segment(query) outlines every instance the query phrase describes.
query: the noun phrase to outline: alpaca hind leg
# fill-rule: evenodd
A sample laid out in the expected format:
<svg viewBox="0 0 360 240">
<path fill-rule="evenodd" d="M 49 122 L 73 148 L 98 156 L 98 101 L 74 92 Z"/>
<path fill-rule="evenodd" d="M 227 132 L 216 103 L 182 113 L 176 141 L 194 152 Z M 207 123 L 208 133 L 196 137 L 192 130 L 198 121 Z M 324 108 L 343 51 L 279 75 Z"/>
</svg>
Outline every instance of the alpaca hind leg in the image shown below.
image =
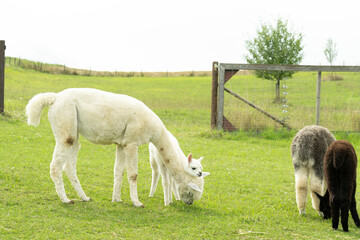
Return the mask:
<svg viewBox="0 0 360 240">
<path fill-rule="evenodd" d="M 317 197 L 315 193 L 322 195 L 324 194 L 323 191 L 323 183 L 322 179 L 317 176 L 314 170 L 311 169 L 310 172 L 310 177 L 309 184 L 311 192 L 310 193 L 312 201 L 312 207 L 318 212 L 320 216 L 323 216 L 323 214 L 320 210 L 320 199 Z"/>
<path fill-rule="evenodd" d="M 67 198 L 64 187 L 62 172 L 64 168 L 68 169 L 72 169 L 71 165 L 77 163 L 75 162 L 71 163 L 74 157 L 77 153 L 78 149 L 72 147 L 76 143 L 78 139 L 77 127 L 77 109 L 72 101 L 68 102 L 66 98 L 61 98 L 52 105 L 49 110 L 48 115 L 49 120 L 55 137 L 56 143 L 52 161 L 50 165 L 50 173 L 55 185 L 56 190 L 62 202 L 67 203 L 74 203 Z M 68 170 L 73 172 L 70 173 L 70 178 L 74 180 L 73 176 L 75 172 L 72 170 Z M 68 164 L 67 168 L 64 164 Z"/>
<path fill-rule="evenodd" d="M 113 193 L 112 202 L 121 202 L 121 189 L 122 181 L 124 173 L 125 165 L 125 161 L 124 150 L 122 146 L 118 145 L 116 145 L 116 154 L 114 170 L 114 182 Z"/>
<path fill-rule="evenodd" d="M 52 161 L 50 165 L 50 174 L 53 181 L 54 182 L 56 191 L 61 201 L 65 203 L 74 203 L 74 202 L 67 198 L 65 191 L 62 173 L 64 165 L 67 160 L 67 157 L 68 147 L 66 147 L 61 144 L 57 143 L 54 150 L 53 157 Z"/>
<path fill-rule="evenodd" d="M 175 181 L 172 179 L 171 180 L 171 185 L 172 191 L 174 194 L 175 199 L 178 201 L 180 200 L 180 198 L 178 190 L 176 187 Z"/>
<path fill-rule="evenodd" d="M 356 202 L 355 197 L 353 197 L 350 207 L 350 211 L 355 224 L 358 227 L 360 227 L 360 221 L 356 206 Z"/>
<path fill-rule="evenodd" d="M 90 201 L 92 200 L 88 197 L 86 195 L 82 188 L 79 180 L 76 173 L 76 169 L 77 155 L 80 148 L 80 144 L 77 139 L 70 148 L 69 153 L 69 157 L 67 161 L 64 166 L 64 170 L 68 177 L 72 185 L 80 198 L 84 201 Z"/>
<path fill-rule="evenodd" d="M 331 208 L 332 224 L 333 229 L 337 230 L 338 229 L 340 213 L 340 200 L 339 196 L 335 195 L 330 195 L 330 204 Z"/>
<path fill-rule="evenodd" d="M 155 193 L 157 186 L 160 175 L 159 171 L 159 167 L 155 160 L 154 156 L 151 152 L 150 155 L 150 163 L 152 170 L 152 180 L 150 192 L 149 197 L 153 197 Z"/>
<path fill-rule="evenodd" d="M 348 221 L 349 213 L 350 203 L 350 199 L 346 199 L 348 198 L 344 199 L 341 199 L 340 210 L 341 208 L 341 222 L 343 230 L 343 231 L 348 232 Z"/>
<path fill-rule="evenodd" d="M 355 182 L 352 196 L 351 198 L 350 211 L 355 224 L 358 227 L 360 227 L 360 222 L 356 206 L 355 191 L 356 193 L 356 182 Z"/>
<path fill-rule="evenodd" d="M 299 212 L 301 215 L 306 214 L 306 203 L 308 191 L 308 172 L 307 168 L 303 167 L 301 167 L 295 171 L 295 180 L 296 196 L 296 200 L 299 211 Z"/>
<path fill-rule="evenodd" d="M 171 187 L 170 176 L 167 170 L 166 166 L 161 166 L 160 169 L 159 168 L 162 178 L 162 183 L 164 194 L 164 200 L 165 206 L 168 206 L 171 202 Z"/>
</svg>

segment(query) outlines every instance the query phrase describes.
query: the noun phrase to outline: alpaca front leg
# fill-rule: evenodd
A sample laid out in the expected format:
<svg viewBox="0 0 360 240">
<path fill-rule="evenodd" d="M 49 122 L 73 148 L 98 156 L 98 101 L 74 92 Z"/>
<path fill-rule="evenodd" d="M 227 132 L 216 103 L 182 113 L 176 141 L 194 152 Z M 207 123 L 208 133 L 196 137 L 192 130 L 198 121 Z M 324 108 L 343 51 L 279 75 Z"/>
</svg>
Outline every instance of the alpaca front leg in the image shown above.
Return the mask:
<svg viewBox="0 0 360 240">
<path fill-rule="evenodd" d="M 164 200 L 165 206 L 169 206 L 172 202 L 172 198 L 171 185 L 170 178 L 169 174 L 165 171 L 165 173 L 162 178 L 162 182 L 164 193 Z"/>
<path fill-rule="evenodd" d="M 127 145 L 124 149 L 125 156 L 127 167 L 128 179 L 130 187 L 130 194 L 131 200 L 134 206 L 139 207 L 144 207 L 144 205 L 138 200 L 137 187 L 138 167 L 138 146 L 136 145 Z"/>
<path fill-rule="evenodd" d="M 125 161 L 124 150 L 122 146 L 118 145 L 116 145 L 116 156 L 114 170 L 114 182 L 113 193 L 112 202 L 121 202 L 121 189 L 122 181 L 124 173 L 125 165 Z"/>
</svg>

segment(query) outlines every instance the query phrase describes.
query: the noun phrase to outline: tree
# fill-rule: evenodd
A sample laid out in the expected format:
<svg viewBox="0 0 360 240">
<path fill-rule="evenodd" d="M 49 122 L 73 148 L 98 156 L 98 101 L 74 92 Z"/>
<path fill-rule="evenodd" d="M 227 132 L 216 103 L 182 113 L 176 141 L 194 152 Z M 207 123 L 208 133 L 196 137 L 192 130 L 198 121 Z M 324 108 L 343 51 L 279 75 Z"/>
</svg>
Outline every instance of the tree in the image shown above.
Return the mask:
<svg viewBox="0 0 360 240">
<path fill-rule="evenodd" d="M 292 33 L 288 31 L 287 22 L 280 19 L 278 19 L 275 27 L 270 25 L 262 24 L 260 29 L 257 30 L 257 36 L 252 40 L 246 40 L 246 47 L 250 54 L 244 56 L 249 64 L 270 64 L 293 65 L 299 64 L 303 58 L 302 34 Z M 285 78 L 291 78 L 294 72 L 286 71 L 256 71 L 256 77 L 276 81 L 276 101 L 280 101 L 280 81 Z"/>
<path fill-rule="evenodd" d="M 336 48 L 336 44 L 330 37 L 327 41 L 327 43 L 324 52 L 326 58 L 328 62 L 332 65 L 338 54 L 338 52 Z"/>
</svg>

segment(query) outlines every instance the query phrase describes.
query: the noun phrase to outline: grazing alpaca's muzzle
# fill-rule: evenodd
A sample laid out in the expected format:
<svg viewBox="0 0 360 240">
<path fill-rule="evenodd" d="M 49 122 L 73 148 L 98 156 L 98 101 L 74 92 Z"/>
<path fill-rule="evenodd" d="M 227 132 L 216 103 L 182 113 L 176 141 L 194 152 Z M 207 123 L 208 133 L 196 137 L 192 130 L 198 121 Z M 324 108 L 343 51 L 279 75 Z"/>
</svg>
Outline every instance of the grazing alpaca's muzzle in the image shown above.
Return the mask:
<svg viewBox="0 0 360 240">
<path fill-rule="evenodd" d="M 193 183 L 190 183 L 184 187 L 179 187 L 180 198 L 185 204 L 189 205 L 193 204 L 193 202 L 200 199 L 202 195 L 203 191 L 197 184 Z M 202 185 L 203 187 L 203 180 L 201 186 Z M 204 179 L 200 179 L 202 180 Z"/>
</svg>

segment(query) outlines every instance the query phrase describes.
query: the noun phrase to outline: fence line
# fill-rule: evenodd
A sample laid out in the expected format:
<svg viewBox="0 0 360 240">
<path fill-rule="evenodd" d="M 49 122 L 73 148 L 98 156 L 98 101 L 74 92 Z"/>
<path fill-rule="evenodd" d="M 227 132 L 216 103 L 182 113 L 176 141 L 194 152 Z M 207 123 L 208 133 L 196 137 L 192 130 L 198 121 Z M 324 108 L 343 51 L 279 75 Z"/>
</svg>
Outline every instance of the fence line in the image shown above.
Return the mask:
<svg viewBox="0 0 360 240">
<path fill-rule="evenodd" d="M 291 129 L 291 127 L 289 125 L 282 121 L 277 118 L 269 113 L 260 108 L 251 102 L 242 97 L 229 89 L 225 87 L 224 86 L 224 90 L 235 97 L 244 102 L 248 105 L 257 110 L 260 112 L 273 120 L 278 123 L 289 129 Z"/>
<path fill-rule="evenodd" d="M 132 71 L 128 72 L 115 70 L 116 71 L 95 71 L 90 68 L 88 69 L 78 69 L 65 66 L 67 65 L 52 64 L 48 64 L 40 62 L 31 61 L 24 59 L 13 57 L 6 57 L 7 63 L 12 66 L 17 66 L 22 68 L 31 69 L 42 72 L 47 73 L 57 74 L 72 75 L 89 76 L 110 77 L 201 77 L 210 76 L 211 71 L 191 71 L 169 72 L 170 71 L 162 72 L 144 72 L 141 70 L 138 72 Z"/>
<path fill-rule="evenodd" d="M 284 71 L 307 72 L 317 72 L 316 87 L 316 114 L 315 112 L 316 119 L 315 124 L 320 125 L 321 80 L 321 72 L 360 72 L 360 66 L 324 66 L 302 65 L 273 65 L 251 64 L 220 63 L 214 62 L 213 73 L 213 79 L 212 102 L 216 102 L 217 106 L 211 108 L 211 124 L 212 128 L 215 128 L 227 130 L 233 130 L 234 128 L 232 124 L 228 121 L 224 115 L 224 91 L 226 91 L 225 85 L 227 81 L 240 70 L 261 71 Z"/>
</svg>

